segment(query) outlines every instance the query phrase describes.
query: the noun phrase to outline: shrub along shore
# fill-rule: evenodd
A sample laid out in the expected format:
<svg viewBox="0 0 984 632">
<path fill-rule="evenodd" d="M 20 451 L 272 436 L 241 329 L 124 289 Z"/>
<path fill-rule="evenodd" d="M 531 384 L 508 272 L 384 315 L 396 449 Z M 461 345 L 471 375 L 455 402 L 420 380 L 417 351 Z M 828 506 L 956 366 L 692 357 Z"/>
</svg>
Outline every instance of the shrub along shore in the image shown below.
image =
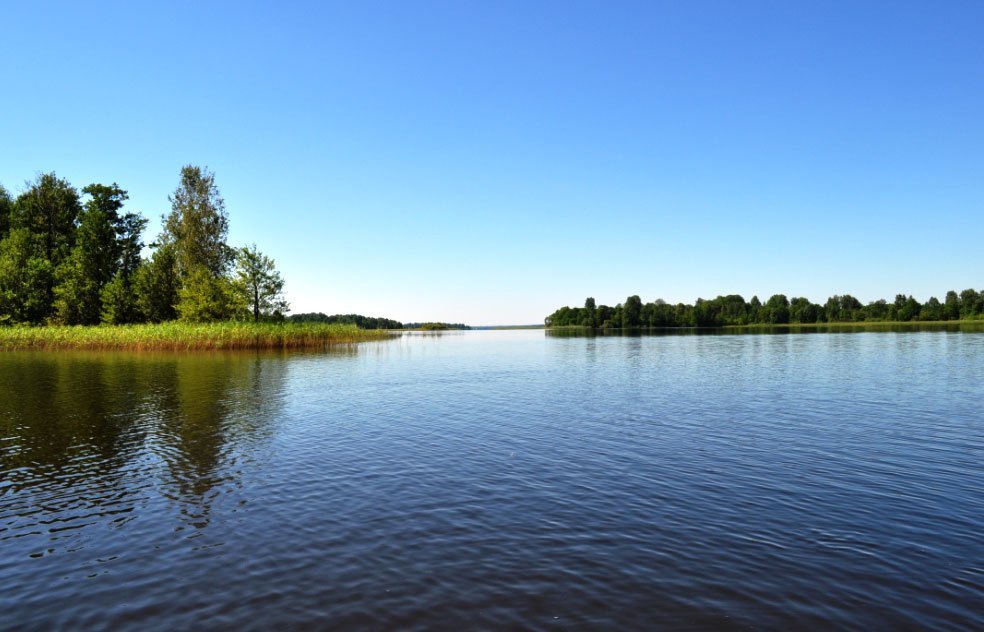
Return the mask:
<svg viewBox="0 0 984 632">
<path fill-rule="evenodd" d="M 166 322 L 168 323 L 103 326 L 24 326 L 0 327 L 0 350 L 164 350 L 317 349 L 336 345 L 387 339 L 394 335 L 382 330 L 365 330 L 346 324 L 242 322 L 191 323 Z"/>
</svg>

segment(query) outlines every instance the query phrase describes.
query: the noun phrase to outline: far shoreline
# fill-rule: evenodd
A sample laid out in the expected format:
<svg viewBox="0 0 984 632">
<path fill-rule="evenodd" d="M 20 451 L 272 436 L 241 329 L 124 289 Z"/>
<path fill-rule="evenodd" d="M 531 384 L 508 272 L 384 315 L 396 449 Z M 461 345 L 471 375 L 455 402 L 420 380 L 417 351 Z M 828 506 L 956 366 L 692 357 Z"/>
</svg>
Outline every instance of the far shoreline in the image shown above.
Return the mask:
<svg viewBox="0 0 984 632">
<path fill-rule="evenodd" d="M 604 332 L 674 331 L 689 331 L 693 330 L 710 331 L 737 331 L 775 329 L 780 328 L 786 329 L 853 328 L 872 328 L 885 327 L 918 328 L 924 326 L 979 325 L 984 329 L 984 319 L 961 319 L 957 320 L 912 321 L 848 321 L 804 323 L 755 323 L 740 325 L 695 326 L 661 326 L 625 328 L 619 327 L 593 327 L 581 325 L 565 325 L 545 327 L 545 331 L 581 331 Z"/>
</svg>

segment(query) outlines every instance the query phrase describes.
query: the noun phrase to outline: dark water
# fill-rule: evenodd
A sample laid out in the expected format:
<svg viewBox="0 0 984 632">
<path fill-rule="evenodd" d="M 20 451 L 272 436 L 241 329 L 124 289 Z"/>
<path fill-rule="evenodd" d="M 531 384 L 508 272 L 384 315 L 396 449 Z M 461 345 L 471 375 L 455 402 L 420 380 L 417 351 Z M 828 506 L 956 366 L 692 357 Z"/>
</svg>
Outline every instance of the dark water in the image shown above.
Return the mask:
<svg viewBox="0 0 984 632">
<path fill-rule="evenodd" d="M 542 628 L 981 629 L 984 592 L 984 333 L 949 332 L 557 338 L 536 330 L 412 336 L 326 355 L 0 353 L 0 625 L 1 629 L 435 629 Z"/>
</svg>

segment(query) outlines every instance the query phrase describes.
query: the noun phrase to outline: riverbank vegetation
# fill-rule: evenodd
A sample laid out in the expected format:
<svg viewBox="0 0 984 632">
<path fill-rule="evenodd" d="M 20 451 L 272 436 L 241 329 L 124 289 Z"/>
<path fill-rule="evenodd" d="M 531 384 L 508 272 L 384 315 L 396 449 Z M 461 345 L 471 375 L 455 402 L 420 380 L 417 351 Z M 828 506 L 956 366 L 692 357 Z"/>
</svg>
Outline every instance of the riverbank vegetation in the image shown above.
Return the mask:
<svg viewBox="0 0 984 632">
<path fill-rule="evenodd" d="M 20 325 L 0 328 L 0 350 L 169 350 L 302 349 L 317 349 L 335 345 L 387 339 L 391 336 L 385 330 L 363 330 L 353 325 L 312 323 L 243 322 L 238 322 L 133 324 L 113 326 L 67 326 L 55 325 L 43 327 Z"/>
<path fill-rule="evenodd" d="M 284 282 L 272 261 L 253 246 L 235 248 L 227 244 L 228 214 L 212 173 L 206 169 L 190 165 L 182 168 L 178 186 L 169 198 L 171 212 L 162 218 L 163 230 L 149 246 L 150 257 L 144 257 L 143 233 L 148 221 L 139 214 L 123 210 L 129 193 L 115 184 L 91 184 L 79 190 L 53 173 L 40 175 L 15 198 L 0 185 L 0 325 L 120 325 L 169 322 L 202 323 L 232 320 L 280 320 L 288 307 L 282 296 Z"/>
<path fill-rule="evenodd" d="M 832 323 L 849 323 L 984 320 L 984 292 L 968 289 L 959 293 L 952 291 L 947 292 L 942 302 L 933 296 L 923 304 L 910 295 L 898 294 L 892 302 L 877 300 L 864 305 L 852 295 L 831 296 L 822 306 L 801 297 L 788 298 L 781 294 L 773 295 L 764 304 L 755 296 L 749 302 L 739 295 L 720 296 L 712 300 L 699 299 L 693 304 L 670 304 L 660 300 L 643 304 L 637 294 L 614 306 L 597 305 L 593 298 L 587 298 L 583 307 L 562 307 L 544 319 L 547 327 L 578 327 L 608 329 L 679 327 L 700 327 Z"/>
</svg>

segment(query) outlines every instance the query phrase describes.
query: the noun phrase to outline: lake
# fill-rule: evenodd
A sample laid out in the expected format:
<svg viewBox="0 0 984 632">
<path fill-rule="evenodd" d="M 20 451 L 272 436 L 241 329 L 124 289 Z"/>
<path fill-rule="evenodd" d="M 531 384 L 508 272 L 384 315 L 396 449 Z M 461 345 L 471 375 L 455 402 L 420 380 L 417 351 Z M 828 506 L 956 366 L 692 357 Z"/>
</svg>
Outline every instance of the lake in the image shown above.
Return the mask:
<svg viewBox="0 0 984 632">
<path fill-rule="evenodd" d="M 0 353 L 0 629 L 418 629 L 732 629 L 980 629 L 984 606 L 984 331 L 953 327 L 942 331 L 579 337 L 524 330 L 412 335 L 323 353 L 173 354 L 17 352 Z"/>
</svg>

